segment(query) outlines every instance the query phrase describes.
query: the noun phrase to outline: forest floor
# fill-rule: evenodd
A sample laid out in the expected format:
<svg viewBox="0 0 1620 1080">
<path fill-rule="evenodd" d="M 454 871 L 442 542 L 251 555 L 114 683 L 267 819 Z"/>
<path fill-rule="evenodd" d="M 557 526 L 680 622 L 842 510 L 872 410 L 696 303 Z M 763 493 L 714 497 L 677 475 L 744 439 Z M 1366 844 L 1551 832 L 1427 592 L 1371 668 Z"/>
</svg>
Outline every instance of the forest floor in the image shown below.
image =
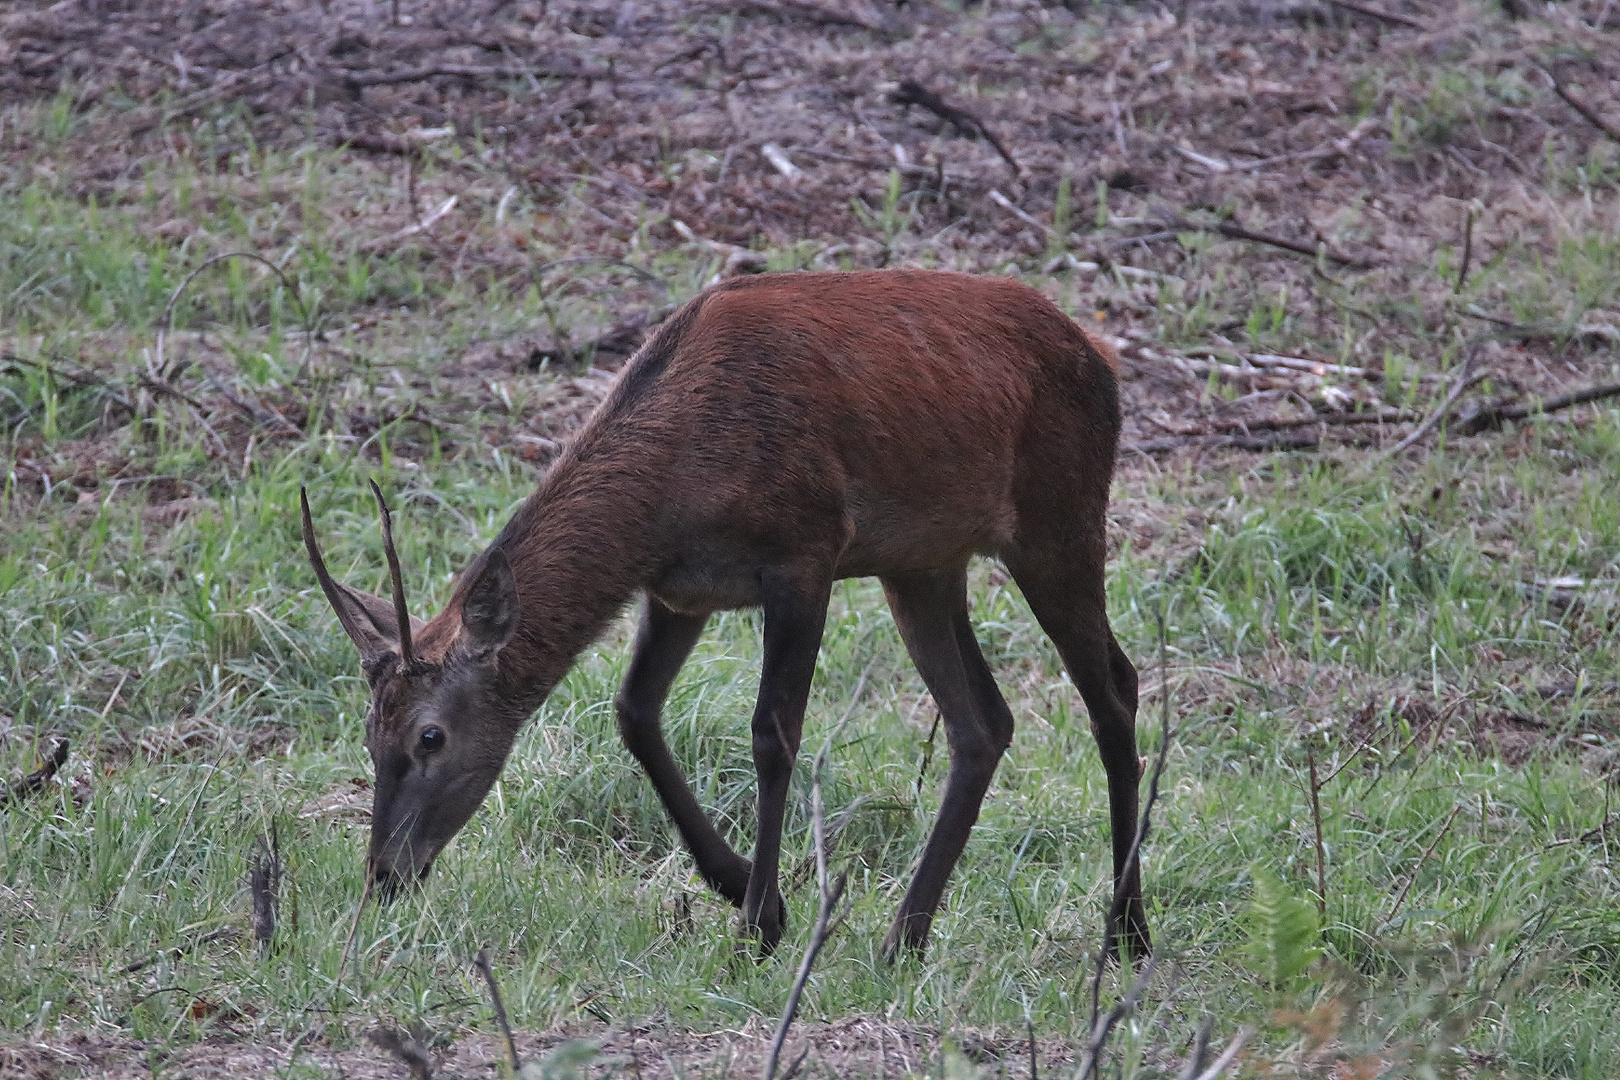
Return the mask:
<svg viewBox="0 0 1620 1080">
<path fill-rule="evenodd" d="M 365 1036 L 380 1027 L 414 1031 L 442 1076 L 495 1075 L 501 1048 L 471 955 L 488 945 L 526 1056 L 552 1075 L 707 1076 L 757 1071 L 814 913 L 814 881 L 796 876 L 783 959 L 738 966 L 730 913 L 700 886 L 613 730 L 629 622 L 589 653 L 526 732 L 497 790 L 417 898 L 355 919 L 369 795 L 359 666 L 302 561 L 294 508 L 307 483 L 334 567 L 365 589 L 384 581 L 367 476 L 388 490 L 414 596 L 430 611 L 598 400 L 648 329 L 710 281 L 737 273 L 913 265 L 1015 276 L 1039 288 L 1120 355 L 1126 429 L 1111 518 L 1111 615 L 1143 678 L 1142 752 L 1154 753 L 1167 698 L 1176 728 L 1145 869 L 1162 961 L 1107 1049 L 1108 1076 L 1177 1076 L 1207 1015 L 1216 1049 L 1253 1028 L 1234 1068 L 1283 1075 L 1607 1076 L 1620 1049 L 1620 890 L 1610 857 L 1620 810 L 1620 3 L 1238 0 L 1120 6 L 800 0 L 431 3 L 414 0 L 69 0 L 0 4 L 0 780 L 25 775 L 60 737 L 71 752 L 49 781 L 0 799 L 0 1076 L 402 1076 L 406 1067 Z M 939 798 L 931 707 L 871 582 L 840 591 L 824 645 L 806 748 L 846 718 L 825 792 L 854 906 L 820 961 L 788 1048 L 806 1074 L 956 1076 L 1071 1071 L 1090 1030 L 1092 961 L 1107 900 L 1103 782 L 1077 698 L 1013 585 L 991 564 L 974 570 L 974 623 L 1021 725 L 924 959 L 887 970 L 874 953 Z M 745 723 L 759 666 L 756 617 L 718 617 L 670 702 L 671 742 L 705 802 L 744 843 L 753 801 Z M 249 870 L 273 827 L 283 849 L 282 926 L 272 952 L 251 946 Z M 809 781 L 800 777 L 787 839 L 795 861 L 809 850 Z M 1105 1013 L 1125 989 L 1111 967 L 1100 980 Z"/>
</svg>

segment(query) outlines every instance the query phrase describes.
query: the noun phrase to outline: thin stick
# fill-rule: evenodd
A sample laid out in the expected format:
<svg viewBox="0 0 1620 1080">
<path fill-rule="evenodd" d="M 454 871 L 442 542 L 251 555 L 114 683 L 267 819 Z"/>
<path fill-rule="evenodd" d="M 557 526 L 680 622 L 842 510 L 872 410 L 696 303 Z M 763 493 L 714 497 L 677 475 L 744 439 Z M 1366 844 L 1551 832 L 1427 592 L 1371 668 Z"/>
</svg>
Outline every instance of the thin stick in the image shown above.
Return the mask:
<svg viewBox="0 0 1620 1080">
<path fill-rule="evenodd" d="M 1081 1061 L 1080 1067 L 1075 1074 L 1077 1080 L 1087 1080 L 1099 1071 L 1102 1051 L 1119 1021 L 1133 1009 L 1144 993 L 1157 968 L 1157 953 L 1153 953 L 1140 973 L 1136 976 L 1127 992 L 1106 1015 L 1094 1021 Z"/>
<path fill-rule="evenodd" d="M 1297 253 L 1315 259 L 1319 253 L 1318 249 L 1305 244 L 1248 229 L 1232 221 L 1224 221 L 1215 227 L 1215 231 L 1226 237 L 1264 244 Z M 1342 266 L 1364 269 L 1370 265 L 1366 261 L 1339 255 L 1324 248 L 1319 252 L 1323 257 Z"/>
<path fill-rule="evenodd" d="M 1015 177 L 1021 175 L 1021 170 L 1017 162 L 1000 139 L 975 115 L 963 109 L 948 104 L 937 94 L 911 79 L 901 81 L 889 99 L 892 103 L 902 105 L 918 105 L 959 129 L 965 135 L 983 137 L 1011 169 Z"/>
<path fill-rule="evenodd" d="M 1324 782 L 1319 781 L 1313 746 L 1308 737 L 1306 742 L 1308 758 L 1311 806 L 1314 826 L 1319 913 L 1325 921 L 1326 907 L 1325 847 L 1323 838 L 1322 817 L 1319 795 Z"/>
<path fill-rule="evenodd" d="M 1429 29 L 1426 25 L 1410 18 L 1347 0 L 1327 0 L 1331 5 L 1390 24 L 1420 30 Z"/>
<path fill-rule="evenodd" d="M 520 1072 L 522 1068 L 512 1032 L 488 954 L 486 949 L 480 949 L 474 959 L 474 965 L 482 976 L 491 994 L 494 1010 L 504 1038 L 512 1071 L 514 1075 Z"/>
<path fill-rule="evenodd" d="M 1212 1014 L 1206 1013 L 1200 1022 L 1191 1051 L 1177 1080 L 1194 1080 L 1203 1068 L 1208 1052 L 1208 1045 L 1213 1026 L 1214 1018 Z"/>
<path fill-rule="evenodd" d="M 189 273 L 171 294 L 162 314 L 154 348 L 156 363 L 151 375 L 160 382 L 169 376 L 164 357 L 164 345 L 166 336 L 172 328 L 172 320 L 175 307 L 180 297 L 193 280 L 205 270 L 218 263 L 233 258 L 243 258 L 255 261 L 269 268 L 277 277 L 302 313 L 305 333 L 305 354 L 300 367 L 307 363 L 318 325 L 318 302 L 314 308 L 305 304 L 301 292 L 296 289 L 281 267 L 265 256 L 252 252 L 234 251 L 220 254 L 206 259 Z"/>
<path fill-rule="evenodd" d="M 1101 1053 L 1115 1025 L 1136 1003 L 1156 968 L 1157 955 L 1150 954 L 1143 972 L 1116 1006 L 1105 1016 L 1099 1017 L 1101 984 L 1108 958 L 1115 944 L 1125 902 L 1123 884 L 1139 864 L 1140 850 L 1149 830 L 1151 812 L 1159 794 L 1159 787 L 1172 735 L 1169 681 L 1162 683 L 1161 746 L 1150 777 L 1149 789 L 1123 870 L 1119 878 L 1105 923 L 1103 940 L 1096 957 L 1091 991 L 1090 1036 L 1082 1067 L 1076 1074 L 1078 1080 L 1087 1080 L 1098 1066 Z M 1156 614 L 1160 640 L 1160 669 L 1169 672 L 1167 630 L 1163 609 Z"/>
<path fill-rule="evenodd" d="M 776 1080 L 777 1069 L 784 1043 L 796 1015 L 801 997 L 817 956 L 842 918 L 834 921 L 833 916 L 847 885 L 847 871 L 842 872 L 830 887 L 828 881 L 825 816 L 821 779 L 834 740 L 853 714 L 865 684 L 866 676 L 871 667 L 870 662 L 859 678 L 849 706 L 838 724 L 830 731 L 812 766 L 812 835 L 819 895 L 817 918 L 789 994 L 782 1017 L 774 1034 L 762 1075 L 764 1080 Z M 786 1073 L 784 1079 L 795 1072 L 806 1056 L 802 1053 Z"/>
<path fill-rule="evenodd" d="M 1473 434 L 1498 428 L 1508 421 L 1517 421 L 1533 416 L 1545 415 L 1572 407 L 1620 395 L 1620 382 L 1587 387 L 1538 402 L 1534 401 L 1509 405 L 1486 405 L 1478 411 L 1461 417 L 1455 427 L 1458 434 Z"/>
<path fill-rule="evenodd" d="M 66 738 L 53 738 L 50 752 L 41 759 L 39 765 L 20 780 L 10 785 L 0 785 L 0 807 L 42 790 L 68 760 L 69 742 Z"/>
<path fill-rule="evenodd" d="M 1620 130 L 1595 112 L 1587 103 L 1576 97 L 1558 80 L 1548 72 L 1544 72 L 1549 80 L 1556 94 L 1586 120 L 1610 138 L 1620 143 Z"/>
<path fill-rule="evenodd" d="M 1468 210 L 1465 224 L 1463 252 L 1457 280 L 1454 289 L 1454 293 L 1461 293 L 1466 284 L 1472 257 L 1473 233 L 1476 215 L 1472 205 Z"/>
<path fill-rule="evenodd" d="M 357 936 L 358 926 L 367 900 L 372 890 L 372 864 L 368 856 L 365 866 L 365 884 L 344 947 L 338 971 L 334 980 L 333 997 L 333 1006 L 335 1012 L 337 1001 L 337 993 L 341 985 L 344 970 L 347 965 L 350 953 Z M 358 956 L 356 962 L 358 970 Z"/>
<path fill-rule="evenodd" d="M 1473 369 L 1477 352 L 1476 348 L 1470 348 L 1465 358 L 1462 370 L 1449 389 L 1441 405 L 1415 429 L 1393 448 L 1381 456 L 1385 460 L 1394 458 L 1422 439 L 1445 419 L 1458 399 L 1465 391 L 1488 377 L 1490 372 L 1475 373 Z"/>
<path fill-rule="evenodd" d="M 1380 923 L 1380 927 L 1387 926 L 1395 917 L 1415 882 L 1418 872 L 1448 832 L 1462 805 L 1457 803 L 1453 808 L 1438 833 L 1417 861 L 1389 912 Z"/>
<path fill-rule="evenodd" d="M 1232 1041 L 1217 1059 L 1203 1072 L 1198 1075 L 1194 1080 L 1216 1080 L 1232 1063 L 1248 1038 L 1255 1030 L 1251 1027 L 1244 1026 L 1237 1034 Z"/>
<path fill-rule="evenodd" d="M 188 943 L 157 951 L 134 961 L 129 962 L 119 970 L 126 975 L 138 972 L 166 957 L 177 957 L 182 955 L 189 949 L 223 940 L 234 940 L 241 933 L 235 925 L 219 928 L 202 935 Z"/>
</svg>

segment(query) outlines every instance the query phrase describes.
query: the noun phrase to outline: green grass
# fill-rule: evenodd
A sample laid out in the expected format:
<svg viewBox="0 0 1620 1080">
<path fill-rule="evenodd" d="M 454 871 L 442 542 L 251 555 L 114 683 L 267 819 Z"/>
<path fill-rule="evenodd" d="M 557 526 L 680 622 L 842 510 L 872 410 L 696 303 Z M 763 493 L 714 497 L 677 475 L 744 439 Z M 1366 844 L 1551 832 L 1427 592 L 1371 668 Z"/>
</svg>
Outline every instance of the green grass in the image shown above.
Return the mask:
<svg viewBox="0 0 1620 1080">
<path fill-rule="evenodd" d="M 297 540 L 296 493 L 308 484 L 333 572 L 358 587 L 386 591 L 368 475 L 390 489 L 413 605 L 427 613 L 534 483 L 535 471 L 479 440 L 559 387 L 548 371 L 471 400 L 436 371 L 476 340 L 535 330 L 552 302 L 567 322 L 598 316 L 617 294 L 464 275 L 405 250 L 378 256 L 332 224 L 336 204 L 374 209 L 387 184 L 319 153 L 253 150 L 229 170 L 171 161 L 104 205 L 18 173 L 0 185 L 0 324 L 25 359 L 80 357 L 109 378 L 138 364 L 172 290 L 209 255 L 237 246 L 282 254 L 297 297 L 248 262 L 199 278 L 176 323 L 219 334 L 243 388 L 311 393 L 309 436 L 217 458 L 187 410 L 164 400 L 117 424 L 107 386 L 71 384 L 25 362 L 0 371 L 9 470 L 0 498 L 0 771 L 11 777 L 31 767 L 36 735 L 73 738 L 69 782 L 0 810 L 0 1040 L 51 1040 L 75 1031 L 126 1034 L 159 1051 L 221 1032 L 284 1043 L 315 1027 L 340 1041 L 389 1016 L 451 1037 L 490 1022 L 468 958 L 489 943 L 515 1024 L 658 1019 L 705 1032 L 779 1014 L 815 905 L 808 875 L 792 876 L 784 956 L 762 965 L 736 959 L 733 914 L 697 884 L 651 789 L 618 742 L 610 702 L 626 663 L 628 621 L 588 653 L 523 734 L 499 785 L 417 895 L 361 914 L 350 969 L 338 970 L 360 893 L 365 823 L 316 806 L 370 773 L 360 734 L 367 694 L 352 649 L 314 585 Z M 1156 523 L 1110 563 L 1115 629 L 1143 672 L 1142 751 L 1156 750 L 1161 686 L 1171 687 L 1176 730 L 1145 865 L 1150 914 L 1164 962 L 1141 1012 L 1115 1039 L 1121 1075 L 1158 1076 L 1208 1011 L 1221 1035 L 1255 1023 L 1257 1053 L 1304 1068 L 1313 1053 L 1382 1054 L 1411 1076 L 1457 1064 L 1524 1077 L 1607 1077 L 1620 1053 L 1620 888 L 1614 866 L 1615 699 L 1542 700 L 1535 685 L 1619 681 L 1620 411 L 1608 407 L 1379 466 L 1352 452 L 1122 468 L 1117 504 Z M 854 905 L 811 978 L 803 1016 L 875 1015 L 935 1027 L 1083 1037 L 1091 966 L 1108 897 L 1105 783 L 1077 697 L 1015 588 L 990 565 L 974 570 L 974 621 L 1020 725 L 923 959 L 885 968 L 876 951 L 938 803 L 945 748 L 927 746 L 932 710 L 873 582 L 837 590 L 807 727 L 812 751 L 845 712 L 825 791 Z M 746 724 L 759 672 L 758 617 L 717 617 L 672 694 L 665 727 L 701 798 L 740 845 L 750 841 L 753 788 Z M 1316 911 L 1316 855 L 1308 779 L 1312 759 L 1324 775 L 1345 766 L 1320 792 L 1327 884 L 1316 962 L 1295 976 L 1254 950 L 1269 917 L 1253 908 L 1255 867 L 1277 879 L 1271 909 Z M 1570 318 L 1613 301 L 1614 242 L 1597 235 L 1562 246 L 1520 314 Z M 129 963 L 248 921 L 247 869 L 257 838 L 275 828 L 288 864 L 279 950 L 217 940 L 126 972 Z M 400 420 L 354 438 L 334 418 L 384 397 L 443 410 L 447 446 Z M 342 348 L 301 381 L 297 302 L 316 300 Z M 688 254 L 648 253 L 644 263 L 688 296 L 714 268 Z M 800 769 L 790 810 L 787 866 L 808 854 L 809 770 Z M 81 464 L 46 492 L 17 477 L 21 459 Z M 899 194 L 872 217 L 891 247 L 909 241 Z M 1286 343 L 1297 329 L 1262 299 L 1250 332 Z M 213 241 L 161 238 L 150 226 L 172 215 L 204 226 Z M 1475 289 L 1505 289 L 1507 259 L 1479 271 Z M 105 460 L 135 461 L 141 481 L 113 485 Z M 1558 577 L 1592 583 L 1573 600 L 1537 585 Z M 152 513 L 182 494 L 203 499 L 177 520 Z M 568 250 L 536 224 L 537 251 Z M 1159 614 L 1165 616 L 1168 667 L 1159 667 Z"/>
<path fill-rule="evenodd" d="M 214 488 L 218 506 L 162 531 L 144 527 L 133 503 L 11 514 L 0 564 L 0 712 L 14 717 L 6 760 L 23 768 L 30 729 L 67 732 L 94 762 L 83 807 L 64 788 L 5 812 L 0 1028 L 22 1035 L 109 1025 L 161 1046 L 205 1035 L 192 1002 L 227 1005 L 249 1016 L 237 1026 L 286 1039 L 313 1023 L 395 1016 L 445 1031 L 485 1022 L 465 961 L 483 942 L 493 944 L 516 1022 L 541 1028 L 590 1014 L 614 1020 L 655 1015 L 703 1029 L 777 1012 L 792 965 L 736 963 L 731 915 L 695 884 L 650 789 L 617 742 L 609 702 L 625 663 L 624 627 L 584 658 L 523 736 L 499 786 L 417 897 L 361 917 L 355 970 L 337 979 L 348 919 L 359 897 L 364 825 L 299 817 L 304 804 L 369 770 L 359 739 L 366 694 L 351 652 L 298 556 L 294 508 L 298 483 L 313 482 L 333 565 L 358 585 L 380 587 L 375 531 L 357 465 L 312 445 L 264 462 L 247 481 Z M 1174 999 L 1143 1043 L 1180 1041 L 1206 1007 L 1222 1024 L 1269 1023 L 1276 1050 L 1291 1036 L 1267 1019 L 1280 1001 L 1244 948 L 1251 865 L 1267 867 L 1301 897 L 1315 886 L 1303 734 L 1326 763 L 1355 748 L 1343 721 L 1398 690 L 1446 708 L 1461 696 L 1489 708 L 1510 676 L 1616 678 L 1612 628 L 1590 625 L 1595 608 L 1554 611 L 1482 554 L 1472 509 L 1454 496 L 1414 524 L 1387 510 L 1442 483 L 1534 482 L 1535 545 L 1520 556 L 1538 575 L 1615 575 L 1617 556 L 1608 500 L 1620 420 L 1610 413 L 1575 439 L 1594 455 L 1571 471 L 1529 468 L 1487 444 L 1440 456 L 1412 474 L 1345 485 L 1330 466 L 1281 459 L 1225 479 L 1241 493 L 1179 574 L 1163 574 L 1150 553 L 1124 552 L 1111 572 L 1115 625 L 1152 685 L 1156 610 L 1168 611 L 1172 682 L 1203 689 L 1177 695 L 1177 726 L 1146 882 L 1159 945 L 1181 968 Z M 1604 845 L 1582 840 L 1608 805 L 1592 749 L 1569 732 L 1517 767 L 1444 741 L 1401 754 L 1401 719 L 1385 715 L 1389 739 L 1363 752 L 1322 794 L 1329 883 L 1323 962 L 1286 1003 L 1364 994 L 1379 1005 L 1359 1039 L 1429 1044 L 1457 1010 L 1469 1015 L 1458 1041 L 1525 1075 L 1602 1076 L 1620 1045 L 1606 1020 L 1620 1007 L 1620 899 Z M 832 753 L 828 809 L 846 817 L 835 860 L 852 868 L 853 911 L 811 980 L 808 1016 L 873 1013 L 951 1028 L 1020 1028 L 1026 1007 L 1043 1032 L 1079 1035 L 1089 957 L 1106 900 L 1105 784 L 1071 688 L 1013 588 L 981 569 L 973 613 L 1022 721 L 924 961 L 885 970 L 875 951 L 936 804 L 944 751 L 917 788 L 929 711 L 875 585 L 840 589 L 823 652 L 806 745 L 817 746 L 867 670 L 867 688 Z M 735 613 L 717 619 L 671 698 L 666 726 L 705 803 L 746 841 L 753 789 L 745 722 L 757 676 L 757 618 Z M 436 489 L 481 528 L 478 540 L 433 501 L 412 500 L 398 532 L 423 611 L 444 598 L 449 572 L 487 539 L 530 480 L 463 460 L 412 477 L 408 490 Z M 245 918 L 245 870 L 255 837 L 276 824 L 287 856 L 298 918 L 275 956 L 218 944 L 123 975 L 125 963 Z M 1553 726 L 1585 720 L 1612 746 L 1613 714 L 1539 706 Z M 789 866 L 807 852 L 807 779 L 795 788 Z M 1136 479 L 1123 489 L 1187 506 L 1178 478 Z M 813 889 L 792 889 L 791 956 L 812 916 Z M 1143 714 L 1144 750 L 1155 747 L 1156 697 Z M 1416 875 L 1398 918 L 1384 925 L 1396 890 Z M 1426 861 L 1421 856 L 1452 809 L 1456 818 Z"/>
</svg>

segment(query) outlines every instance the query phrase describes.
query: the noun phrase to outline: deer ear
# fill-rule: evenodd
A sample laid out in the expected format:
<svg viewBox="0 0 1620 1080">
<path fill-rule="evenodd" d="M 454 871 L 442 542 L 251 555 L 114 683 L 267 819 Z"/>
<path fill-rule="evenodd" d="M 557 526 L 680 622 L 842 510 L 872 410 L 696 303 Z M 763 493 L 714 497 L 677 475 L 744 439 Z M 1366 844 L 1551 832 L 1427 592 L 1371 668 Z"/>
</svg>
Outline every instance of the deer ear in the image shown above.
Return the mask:
<svg viewBox="0 0 1620 1080">
<path fill-rule="evenodd" d="M 462 646 L 466 654 L 476 659 L 487 659 L 508 643 L 516 631 L 518 618 L 518 595 L 514 573 L 504 552 L 497 547 L 488 551 L 477 567 L 462 603 L 461 615 L 462 629 L 461 634 Z"/>
<path fill-rule="evenodd" d="M 340 582 L 334 582 L 338 591 L 351 606 L 359 617 L 356 621 L 364 628 L 369 626 L 369 634 L 378 637 L 386 643 L 385 651 L 398 651 L 398 622 L 394 605 L 387 599 L 355 589 Z M 420 634 L 426 623 L 411 615 L 410 620 L 413 636 Z M 356 642 L 364 653 L 365 649 L 357 636 Z"/>
</svg>

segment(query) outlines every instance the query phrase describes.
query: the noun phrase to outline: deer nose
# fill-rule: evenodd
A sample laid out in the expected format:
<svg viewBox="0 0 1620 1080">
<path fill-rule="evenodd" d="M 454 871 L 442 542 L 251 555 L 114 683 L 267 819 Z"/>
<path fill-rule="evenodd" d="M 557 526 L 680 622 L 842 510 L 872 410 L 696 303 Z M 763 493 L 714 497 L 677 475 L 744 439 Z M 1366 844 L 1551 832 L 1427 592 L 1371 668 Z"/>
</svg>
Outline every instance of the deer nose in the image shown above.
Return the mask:
<svg viewBox="0 0 1620 1080">
<path fill-rule="evenodd" d="M 408 865 L 404 866 L 404 872 L 392 865 L 368 859 L 368 865 L 372 891 L 379 903 L 388 903 L 424 880 L 431 869 L 432 859 L 422 866 L 420 871 L 412 874 Z"/>
</svg>

